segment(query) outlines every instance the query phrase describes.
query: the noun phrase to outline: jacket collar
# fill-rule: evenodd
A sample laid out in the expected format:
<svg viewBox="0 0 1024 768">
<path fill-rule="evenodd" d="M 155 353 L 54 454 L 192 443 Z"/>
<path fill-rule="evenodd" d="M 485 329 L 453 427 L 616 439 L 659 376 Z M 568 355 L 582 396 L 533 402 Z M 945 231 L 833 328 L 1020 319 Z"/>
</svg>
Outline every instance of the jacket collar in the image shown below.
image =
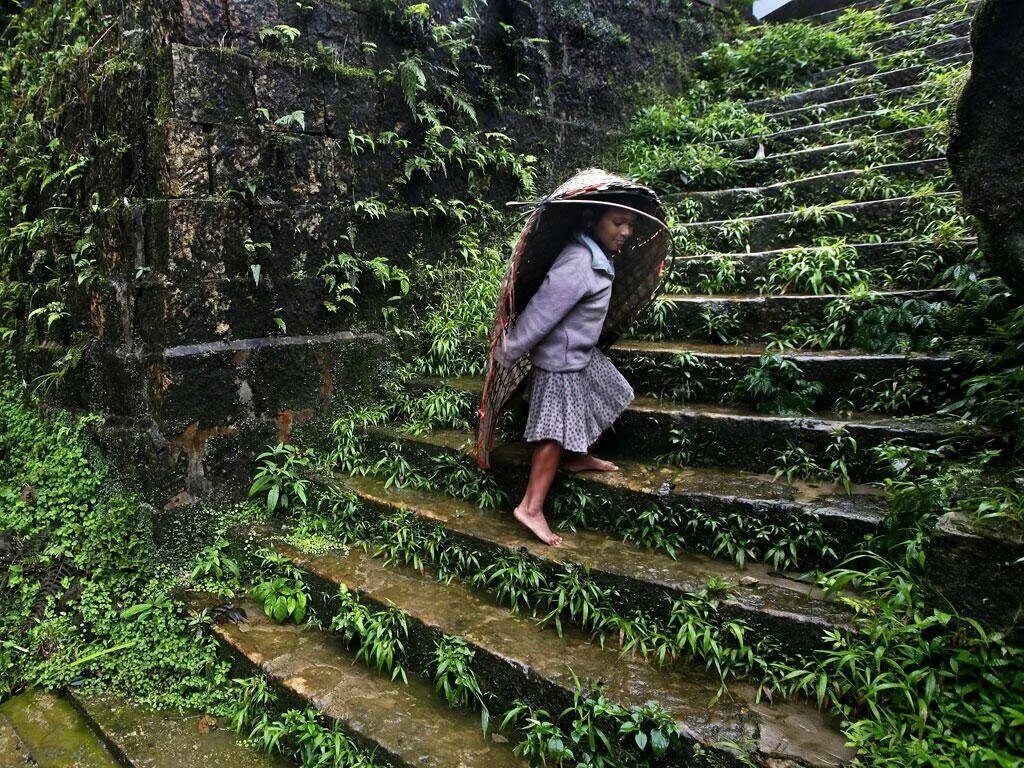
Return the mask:
<svg viewBox="0 0 1024 768">
<path fill-rule="evenodd" d="M 614 278 L 615 272 L 614 265 L 597 242 L 586 234 L 581 232 L 576 235 L 576 241 L 588 248 L 592 256 L 591 265 L 593 269 L 604 272 Z"/>
</svg>

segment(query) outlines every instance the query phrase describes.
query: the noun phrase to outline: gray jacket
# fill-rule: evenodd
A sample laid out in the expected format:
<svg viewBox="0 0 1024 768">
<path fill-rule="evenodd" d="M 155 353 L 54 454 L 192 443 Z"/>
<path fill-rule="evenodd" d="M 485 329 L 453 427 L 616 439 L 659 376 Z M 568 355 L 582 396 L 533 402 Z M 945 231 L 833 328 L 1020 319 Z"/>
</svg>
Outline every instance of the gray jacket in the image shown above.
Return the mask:
<svg viewBox="0 0 1024 768">
<path fill-rule="evenodd" d="M 494 349 L 495 360 L 509 366 L 528 352 L 535 367 L 555 372 L 580 370 L 586 366 L 602 332 L 611 296 L 614 269 L 599 246 L 591 238 L 579 237 L 567 245 L 555 260 L 541 285 L 517 319 L 513 327 L 508 328 Z"/>
</svg>

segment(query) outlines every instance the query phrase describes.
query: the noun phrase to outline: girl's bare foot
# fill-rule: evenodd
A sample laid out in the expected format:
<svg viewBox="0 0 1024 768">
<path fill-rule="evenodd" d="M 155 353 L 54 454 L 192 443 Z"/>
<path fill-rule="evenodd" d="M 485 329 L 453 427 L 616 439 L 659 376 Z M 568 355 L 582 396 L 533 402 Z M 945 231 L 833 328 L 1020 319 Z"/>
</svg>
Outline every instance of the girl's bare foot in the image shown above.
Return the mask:
<svg viewBox="0 0 1024 768">
<path fill-rule="evenodd" d="M 539 539 L 543 542 L 551 546 L 557 546 L 562 542 L 562 538 L 551 530 L 542 511 L 530 512 L 525 506 L 521 505 L 514 510 L 514 515 L 515 519 L 527 528 Z"/>
<path fill-rule="evenodd" d="M 565 468 L 571 472 L 578 472 L 591 470 L 598 471 L 615 471 L 619 469 L 618 466 L 608 461 L 595 457 L 588 453 L 582 456 L 566 461 Z"/>
</svg>

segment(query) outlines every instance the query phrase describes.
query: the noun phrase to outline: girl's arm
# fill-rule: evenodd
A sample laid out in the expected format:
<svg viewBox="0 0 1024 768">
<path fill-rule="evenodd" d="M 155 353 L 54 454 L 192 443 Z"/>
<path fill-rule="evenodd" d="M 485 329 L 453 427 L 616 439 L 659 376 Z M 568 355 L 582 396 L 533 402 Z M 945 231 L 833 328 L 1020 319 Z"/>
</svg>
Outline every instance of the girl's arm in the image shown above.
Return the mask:
<svg viewBox="0 0 1024 768">
<path fill-rule="evenodd" d="M 589 283 L 582 267 L 589 269 L 589 255 L 584 249 L 570 248 L 562 252 L 549 270 L 543 282 L 521 313 L 512 327 L 507 329 L 494 348 L 495 360 L 505 365 L 510 365 L 527 353 L 550 332 L 587 293 Z"/>
</svg>

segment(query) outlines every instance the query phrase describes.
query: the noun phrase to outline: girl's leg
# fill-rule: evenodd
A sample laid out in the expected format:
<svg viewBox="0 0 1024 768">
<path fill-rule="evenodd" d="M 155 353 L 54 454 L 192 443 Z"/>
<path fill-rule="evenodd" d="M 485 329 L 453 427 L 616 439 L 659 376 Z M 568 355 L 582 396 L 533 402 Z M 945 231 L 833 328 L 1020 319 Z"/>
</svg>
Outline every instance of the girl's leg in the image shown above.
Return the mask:
<svg viewBox="0 0 1024 768">
<path fill-rule="evenodd" d="M 553 440 L 546 440 L 538 443 L 533 456 L 529 481 L 523 499 L 514 512 L 514 517 L 542 541 L 552 546 L 556 546 L 562 542 L 561 537 L 551 531 L 543 512 L 545 500 L 558 468 L 561 452 L 561 444 Z"/>
</svg>

